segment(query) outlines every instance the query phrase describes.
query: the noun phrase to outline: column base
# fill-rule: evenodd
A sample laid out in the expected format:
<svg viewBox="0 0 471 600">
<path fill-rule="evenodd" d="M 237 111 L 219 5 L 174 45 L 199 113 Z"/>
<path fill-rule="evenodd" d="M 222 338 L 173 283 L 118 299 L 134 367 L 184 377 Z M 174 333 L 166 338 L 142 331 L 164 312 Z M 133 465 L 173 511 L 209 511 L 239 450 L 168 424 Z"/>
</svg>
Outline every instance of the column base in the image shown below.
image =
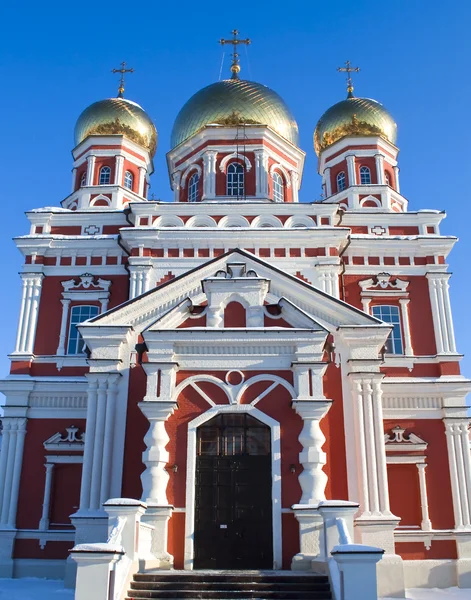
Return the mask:
<svg viewBox="0 0 471 600">
<path fill-rule="evenodd" d="M 148 505 L 144 515 L 141 517 L 141 521 L 155 527 L 152 533 L 151 552 L 156 561 L 154 568 L 161 569 L 173 569 L 174 561 L 174 557 L 167 551 L 168 531 L 168 522 L 171 516 L 174 507 L 170 505 L 162 506 L 156 506 Z"/>
<path fill-rule="evenodd" d="M 318 505 L 306 505 L 299 504 L 291 506 L 299 523 L 300 547 L 300 552 L 293 557 L 291 565 L 291 570 L 302 571 L 311 571 L 313 568 L 313 561 L 320 556 L 321 552 L 323 525 L 323 519 L 318 510 Z"/>
<path fill-rule="evenodd" d="M 400 522 L 400 519 L 391 514 L 382 515 L 367 515 L 363 514 L 354 521 L 355 540 L 368 546 L 375 546 L 384 549 L 385 553 L 382 559 L 377 564 L 377 571 L 378 593 L 378 597 L 405 598 L 405 582 L 403 562 L 401 557 L 395 553 L 394 530 Z"/>
<path fill-rule="evenodd" d="M 0 578 L 13 578 L 14 567 L 13 552 L 16 535 L 16 529 L 5 529 L 0 531 Z"/>
</svg>

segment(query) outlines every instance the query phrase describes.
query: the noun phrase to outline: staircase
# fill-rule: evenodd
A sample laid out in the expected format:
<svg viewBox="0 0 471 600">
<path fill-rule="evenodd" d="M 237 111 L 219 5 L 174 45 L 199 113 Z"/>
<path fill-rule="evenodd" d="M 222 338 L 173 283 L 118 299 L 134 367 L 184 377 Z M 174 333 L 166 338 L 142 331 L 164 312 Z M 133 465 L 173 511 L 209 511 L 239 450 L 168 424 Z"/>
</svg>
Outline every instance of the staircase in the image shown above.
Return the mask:
<svg viewBox="0 0 471 600">
<path fill-rule="evenodd" d="M 328 577 L 323 575 L 300 575 L 287 571 L 169 571 L 150 574 L 136 573 L 125 600 L 154 599 L 172 598 L 176 600 L 217 599 L 246 600 L 250 599 L 265 600 L 273 599 L 310 600 L 332 600 Z"/>
</svg>

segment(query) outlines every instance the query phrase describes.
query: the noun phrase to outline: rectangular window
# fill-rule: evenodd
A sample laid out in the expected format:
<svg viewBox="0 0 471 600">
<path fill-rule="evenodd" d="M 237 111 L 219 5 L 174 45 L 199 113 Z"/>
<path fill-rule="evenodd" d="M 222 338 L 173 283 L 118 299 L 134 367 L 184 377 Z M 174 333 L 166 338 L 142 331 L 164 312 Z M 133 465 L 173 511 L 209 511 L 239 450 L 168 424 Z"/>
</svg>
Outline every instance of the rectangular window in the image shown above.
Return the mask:
<svg viewBox="0 0 471 600">
<path fill-rule="evenodd" d="M 386 354 L 403 354 L 403 344 L 402 340 L 400 316 L 399 307 L 387 305 L 377 305 L 372 307 L 372 315 L 381 320 L 393 326 L 393 328 L 386 343 Z"/>
<path fill-rule="evenodd" d="M 71 310 L 68 343 L 67 350 L 67 354 L 71 355 L 84 354 L 84 350 L 85 346 L 84 341 L 77 327 L 81 323 L 99 314 L 99 308 L 96 306 L 91 306 L 81 305 L 79 306 L 73 306 Z"/>
</svg>

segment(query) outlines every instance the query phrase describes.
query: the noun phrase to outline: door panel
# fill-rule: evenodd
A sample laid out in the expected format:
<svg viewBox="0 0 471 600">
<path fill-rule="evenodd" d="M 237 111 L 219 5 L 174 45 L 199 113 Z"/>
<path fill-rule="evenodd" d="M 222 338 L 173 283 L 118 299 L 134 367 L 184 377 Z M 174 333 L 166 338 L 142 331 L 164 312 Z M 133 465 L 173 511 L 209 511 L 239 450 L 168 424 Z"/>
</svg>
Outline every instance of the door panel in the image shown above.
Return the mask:
<svg viewBox="0 0 471 600">
<path fill-rule="evenodd" d="M 205 441 L 196 462 L 195 547 L 194 568 L 225 569 L 271 569 L 273 565 L 271 452 L 269 442 L 269 432 L 263 431 L 264 425 L 247 415 L 231 415 L 230 427 L 226 427 L 221 415 L 208 423 L 217 437 L 212 445 L 208 443 L 208 432 L 205 428 L 198 436 Z M 204 454 L 209 447 L 212 454 Z M 237 416 L 242 422 L 233 422 Z M 218 454 L 213 454 L 214 448 L 218 448 Z M 258 436 L 259 443 L 253 443 Z M 256 454 L 250 454 L 251 448 Z"/>
</svg>

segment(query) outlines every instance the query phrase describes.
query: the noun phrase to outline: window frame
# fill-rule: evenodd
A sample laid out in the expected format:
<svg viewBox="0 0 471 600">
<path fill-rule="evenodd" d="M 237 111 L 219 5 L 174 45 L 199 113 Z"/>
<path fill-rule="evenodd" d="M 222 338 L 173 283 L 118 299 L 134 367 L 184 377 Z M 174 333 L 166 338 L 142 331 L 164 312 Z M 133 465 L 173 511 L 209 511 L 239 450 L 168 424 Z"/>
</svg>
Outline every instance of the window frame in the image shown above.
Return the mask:
<svg viewBox="0 0 471 600">
<path fill-rule="evenodd" d="M 234 161 L 228 164 L 226 171 L 226 195 L 229 196 L 238 198 L 245 197 L 245 169 L 243 165 L 238 162 Z"/>
<path fill-rule="evenodd" d="M 372 181 L 371 176 L 371 171 L 369 167 L 365 165 L 361 165 L 359 169 L 360 181 L 360 185 L 371 185 Z M 367 181 L 365 180 L 363 179 L 367 179 Z"/>
<path fill-rule="evenodd" d="M 388 337 L 385 345 L 386 349 L 386 354 L 393 355 L 404 355 L 404 344 L 403 327 L 401 309 L 399 306 L 392 304 L 375 304 L 371 306 L 371 315 L 392 326 L 393 328 Z M 384 309 L 389 309 L 391 314 L 389 320 L 387 314 L 382 314 L 387 311 Z M 395 313 L 394 318 L 392 315 L 393 311 Z M 397 321 L 392 320 L 397 317 Z"/>
<path fill-rule="evenodd" d="M 337 193 L 345 190 L 347 186 L 346 183 L 346 176 L 345 171 L 340 171 L 336 176 Z"/>
<path fill-rule="evenodd" d="M 109 185 L 111 182 L 111 167 L 107 165 L 105 165 L 100 168 L 99 175 L 99 185 Z M 107 181 L 102 181 L 102 179 L 107 179 Z"/>
<path fill-rule="evenodd" d="M 68 324 L 68 330 L 66 350 L 66 356 L 85 356 L 85 344 L 77 326 L 85 321 L 100 315 L 100 307 L 95 304 L 75 304 L 70 307 L 70 310 Z M 89 311 L 91 314 L 80 320 L 75 321 L 73 320 L 75 309 L 94 309 Z"/>
<path fill-rule="evenodd" d="M 132 172 L 128 170 L 126 170 L 124 174 L 123 181 L 123 187 L 132 191 L 133 191 L 134 183 L 134 176 Z M 129 179 L 130 181 L 130 185 L 127 185 L 127 179 L 129 183 Z"/>
<path fill-rule="evenodd" d="M 188 181 L 187 188 L 187 198 L 188 202 L 194 203 L 199 201 L 199 182 L 200 178 L 199 174 L 196 170 L 190 177 Z"/>
<path fill-rule="evenodd" d="M 278 171 L 274 171 L 272 175 L 273 193 L 273 198 L 274 202 L 281 203 L 285 202 L 285 182 L 283 177 Z"/>
</svg>

